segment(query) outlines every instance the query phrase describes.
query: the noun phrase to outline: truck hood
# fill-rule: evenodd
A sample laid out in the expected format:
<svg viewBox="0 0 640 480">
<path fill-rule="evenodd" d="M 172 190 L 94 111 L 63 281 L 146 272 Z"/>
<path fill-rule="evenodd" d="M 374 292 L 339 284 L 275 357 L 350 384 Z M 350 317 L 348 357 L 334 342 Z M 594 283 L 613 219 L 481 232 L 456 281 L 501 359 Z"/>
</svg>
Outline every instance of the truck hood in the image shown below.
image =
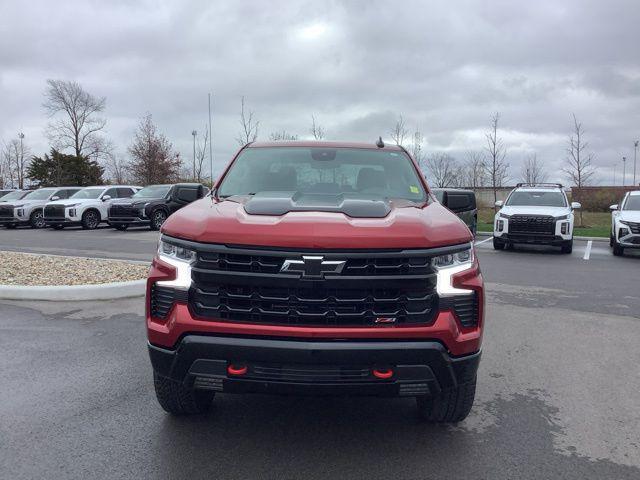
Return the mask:
<svg viewBox="0 0 640 480">
<path fill-rule="evenodd" d="M 639 222 L 640 224 L 640 211 L 632 210 L 626 211 L 622 210 L 624 211 L 620 211 L 616 218 L 619 220 L 633 222 Z"/>
<path fill-rule="evenodd" d="M 571 209 L 567 207 L 532 206 L 503 206 L 499 212 L 509 216 L 517 214 L 526 215 L 545 215 L 557 217 L 571 213 Z"/>
<path fill-rule="evenodd" d="M 282 215 L 248 214 L 244 207 L 251 197 L 236 197 L 222 200 L 206 197 L 188 205 L 169 217 L 162 226 L 162 234 L 197 242 L 236 245 L 324 249 L 388 249 L 427 248 L 465 243 L 473 240 L 470 231 L 460 219 L 437 202 L 426 205 L 416 205 L 410 202 L 389 202 L 389 211 L 383 218 L 352 218 L 340 212 L 310 211 L 291 211 Z"/>
</svg>

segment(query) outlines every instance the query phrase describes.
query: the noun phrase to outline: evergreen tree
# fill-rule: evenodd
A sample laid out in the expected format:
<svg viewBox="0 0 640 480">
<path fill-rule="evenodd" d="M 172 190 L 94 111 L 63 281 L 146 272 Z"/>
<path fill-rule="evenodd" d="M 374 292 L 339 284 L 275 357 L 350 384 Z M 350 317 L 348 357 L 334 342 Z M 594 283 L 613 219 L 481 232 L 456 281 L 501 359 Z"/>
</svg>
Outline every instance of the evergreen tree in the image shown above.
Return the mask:
<svg viewBox="0 0 640 480">
<path fill-rule="evenodd" d="M 104 170 L 96 161 L 91 160 L 87 157 L 64 154 L 52 148 L 50 155 L 45 154 L 43 157 L 33 157 L 27 171 L 27 176 L 40 187 L 55 186 L 78 186 L 99 185 L 104 183 L 102 177 Z"/>
</svg>

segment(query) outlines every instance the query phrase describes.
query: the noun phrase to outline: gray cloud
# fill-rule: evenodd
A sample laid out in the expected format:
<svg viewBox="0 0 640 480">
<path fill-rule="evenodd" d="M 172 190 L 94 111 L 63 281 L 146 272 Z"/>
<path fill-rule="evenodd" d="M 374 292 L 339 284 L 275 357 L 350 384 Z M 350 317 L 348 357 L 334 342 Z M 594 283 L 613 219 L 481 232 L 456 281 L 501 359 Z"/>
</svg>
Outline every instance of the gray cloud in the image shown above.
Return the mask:
<svg viewBox="0 0 640 480">
<path fill-rule="evenodd" d="M 260 138 L 266 138 L 271 131 L 286 129 L 303 137 L 309 135 L 310 118 L 313 113 L 332 139 L 374 141 L 380 133 L 387 138 L 397 116 L 402 113 L 409 128 L 419 128 L 426 136 L 426 151 L 446 150 L 457 156 L 484 146 L 482 134 L 493 111 L 500 111 L 513 176 L 517 177 L 524 154 L 535 151 L 559 177 L 573 111 L 583 123 L 599 169 L 598 181 L 611 182 L 613 164 L 621 165 L 621 156 L 633 157 L 632 142 L 640 136 L 640 63 L 638 59 L 640 3 L 634 0 L 605 2 L 580 0 L 421 2 L 344 1 L 146 2 L 20 2 L 7 0 L 0 7 L 0 138 L 6 141 L 22 129 L 34 153 L 41 154 L 49 148 L 43 133 L 47 120 L 41 107 L 46 78 L 74 79 L 94 94 L 107 96 L 108 134 L 124 155 L 139 118 L 148 112 L 187 160 L 191 156 L 191 131 L 204 129 L 207 119 L 206 92 L 214 93 L 214 168 L 219 171 L 235 151 L 240 96 L 246 95 L 248 105 L 260 119 Z"/>
</svg>

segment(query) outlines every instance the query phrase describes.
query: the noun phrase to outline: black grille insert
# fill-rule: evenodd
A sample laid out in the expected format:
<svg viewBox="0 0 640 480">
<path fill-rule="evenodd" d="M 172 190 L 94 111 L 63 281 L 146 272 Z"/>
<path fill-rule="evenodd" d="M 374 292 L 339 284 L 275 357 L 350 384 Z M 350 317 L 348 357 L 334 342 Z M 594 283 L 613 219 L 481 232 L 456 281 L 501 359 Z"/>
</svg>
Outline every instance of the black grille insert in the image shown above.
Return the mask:
<svg viewBox="0 0 640 480">
<path fill-rule="evenodd" d="M 60 218 L 65 219 L 65 205 L 46 205 L 44 208 L 44 215 L 45 219 L 56 218 Z"/>
<path fill-rule="evenodd" d="M 13 205 L 8 205 L 6 206 L 0 206 L 0 218 L 13 218 Z"/>
<path fill-rule="evenodd" d="M 110 217 L 139 217 L 139 209 L 130 205 L 125 205 L 114 204 L 109 208 L 108 215 Z"/>
<path fill-rule="evenodd" d="M 552 216 L 524 215 L 514 215 L 508 220 L 509 233 L 530 233 L 534 234 L 553 235 L 555 234 L 555 218 Z"/>
<path fill-rule="evenodd" d="M 478 325 L 479 317 L 479 304 L 477 291 L 472 294 L 466 295 L 457 295 L 452 297 L 448 297 L 440 299 L 440 309 L 449 309 L 453 311 L 461 323 L 465 327 L 472 327 Z"/>
<path fill-rule="evenodd" d="M 166 318 L 172 307 L 175 302 L 187 302 L 188 291 L 175 289 L 171 287 L 154 284 L 151 289 L 150 310 L 151 316 L 155 318 L 164 319 Z"/>
</svg>

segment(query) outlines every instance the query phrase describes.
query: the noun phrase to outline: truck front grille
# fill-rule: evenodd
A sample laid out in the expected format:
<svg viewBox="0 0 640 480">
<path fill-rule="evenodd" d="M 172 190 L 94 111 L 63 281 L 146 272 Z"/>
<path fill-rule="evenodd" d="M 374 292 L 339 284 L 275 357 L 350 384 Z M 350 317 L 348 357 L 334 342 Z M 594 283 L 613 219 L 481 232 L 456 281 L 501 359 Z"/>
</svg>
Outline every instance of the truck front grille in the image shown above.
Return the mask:
<svg viewBox="0 0 640 480">
<path fill-rule="evenodd" d="M 555 235 L 555 218 L 551 216 L 525 215 L 514 215 L 508 220 L 509 229 L 509 233 L 515 233 L 545 235 Z"/>
<path fill-rule="evenodd" d="M 43 210 L 45 219 L 49 220 L 50 219 L 65 219 L 65 205 L 53 205 L 46 205 Z"/>
<path fill-rule="evenodd" d="M 110 207 L 108 213 L 108 217 L 118 217 L 122 218 L 131 217 L 138 217 L 139 213 L 138 209 L 130 205 L 121 205 L 115 204 Z"/>
<path fill-rule="evenodd" d="M 380 324 L 427 324 L 433 321 L 438 305 L 435 272 L 431 265 L 430 250 L 413 250 L 386 252 L 317 252 L 261 250 L 207 245 L 201 250 L 197 249 L 197 260 L 192 268 L 192 286 L 189 293 L 189 306 L 196 318 L 248 323 L 298 326 L 374 326 Z M 298 260 L 307 255 L 319 256 L 328 261 L 345 261 L 341 272 L 333 272 L 322 277 L 305 278 L 290 272 L 280 272 L 285 260 Z"/>
</svg>

